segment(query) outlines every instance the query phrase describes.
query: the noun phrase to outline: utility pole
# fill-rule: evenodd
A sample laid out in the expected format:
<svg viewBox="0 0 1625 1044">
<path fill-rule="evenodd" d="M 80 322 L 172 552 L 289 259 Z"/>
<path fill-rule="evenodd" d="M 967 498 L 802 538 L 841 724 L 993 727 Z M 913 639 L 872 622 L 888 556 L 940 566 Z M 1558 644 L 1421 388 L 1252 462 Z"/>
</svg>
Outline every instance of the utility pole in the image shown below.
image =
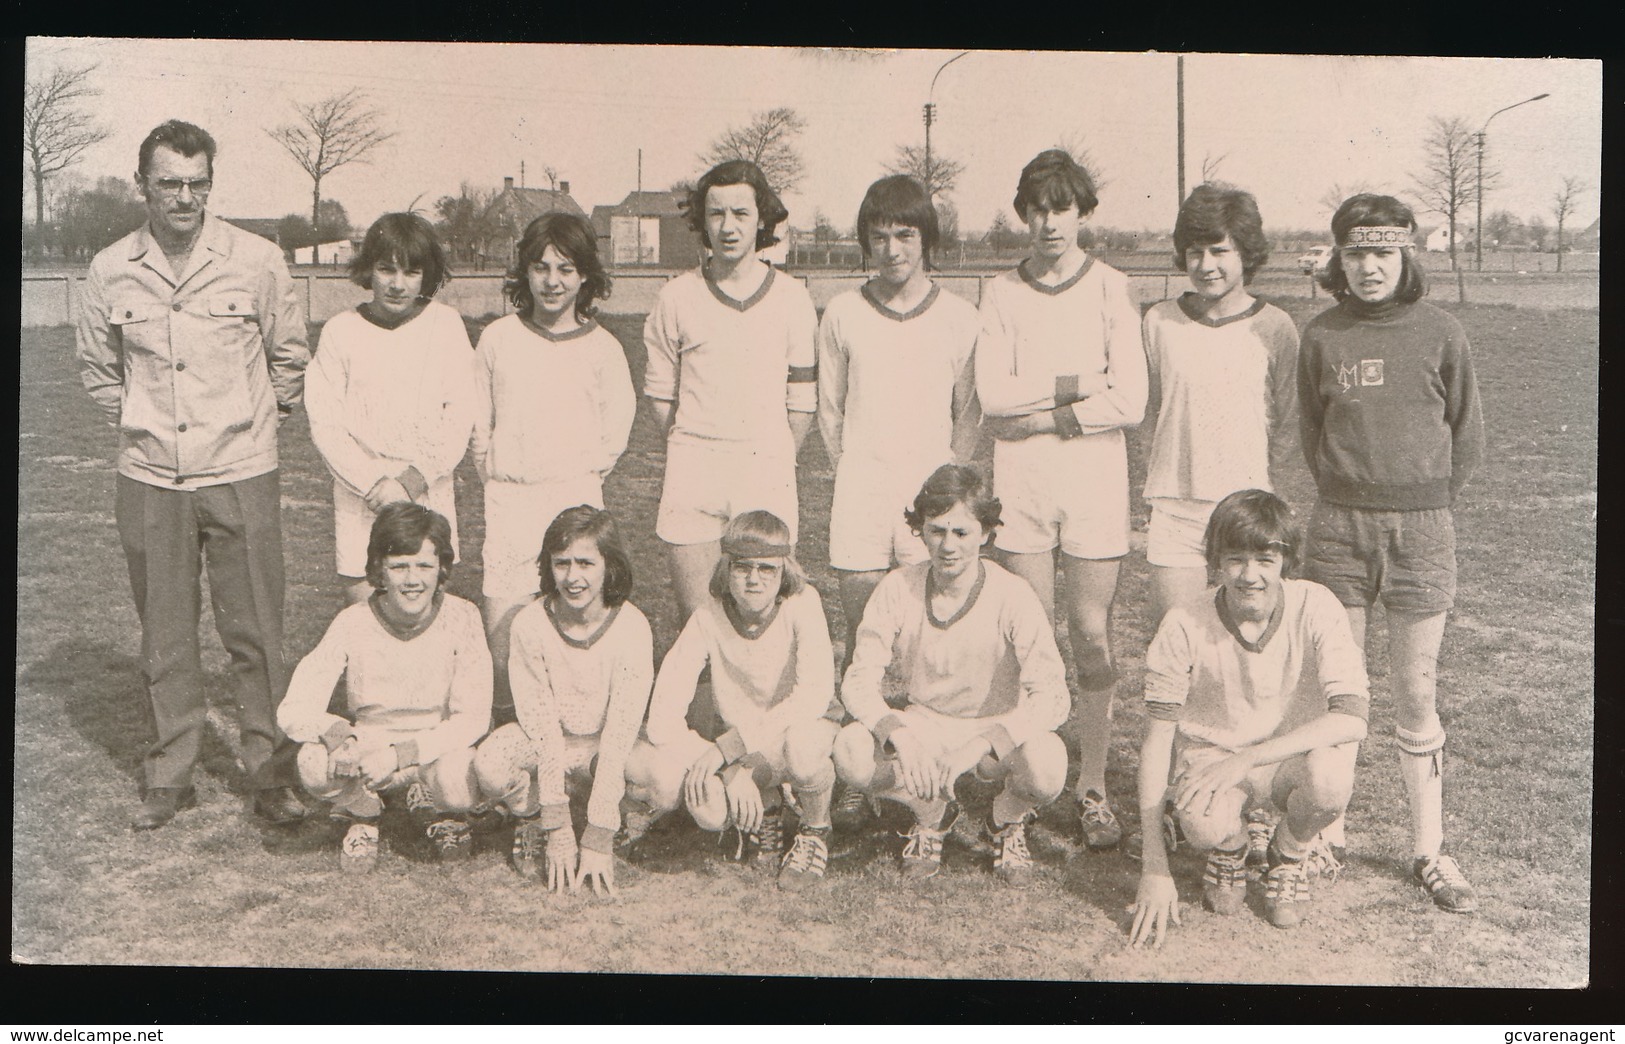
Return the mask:
<svg viewBox="0 0 1625 1044">
<path fill-rule="evenodd" d="M 636 225 L 636 242 L 637 248 L 636 263 L 642 263 L 643 257 L 642 223 L 641 215 L 634 213 L 634 218 Z M 642 182 L 642 151 L 640 146 L 637 151 L 637 198 L 641 208 Z"/>
<path fill-rule="evenodd" d="M 525 172 L 525 162 L 522 158 L 521 162 L 520 185 L 521 188 L 526 187 Z"/>
<path fill-rule="evenodd" d="M 969 51 L 963 51 L 950 58 L 941 65 L 933 76 L 928 93 L 928 100 L 923 109 L 923 118 L 925 129 L 925 173 L 928 196 L 934 203 L 934 170 L 931 157 L 931 127 L 935 120 L 934 90 L 937 79 L 949 65 L 970 53 Z"/>
<path fill-rule="evenodd" d="M 1176 60 L 1177 112 L 1177 162 L 1178 194 L 1176 198 L 1181 205 L 1185 198 L 1185 144 L 1184 87 L 1184 58 L 1181 54 Z"/>
<path fill-rule="evenodd" d="M 1486 133 L 1490 122 L 1501 113 L 1520 106 L 1549 97 L 1549 93 L 1542 93 L 1496 111 L 1489 116 L 1476 136 L 1477 154 L 1475 271 L 1482 271 L 1483 207 L 1483 166 L 1486 143 Z"/>
</svg>

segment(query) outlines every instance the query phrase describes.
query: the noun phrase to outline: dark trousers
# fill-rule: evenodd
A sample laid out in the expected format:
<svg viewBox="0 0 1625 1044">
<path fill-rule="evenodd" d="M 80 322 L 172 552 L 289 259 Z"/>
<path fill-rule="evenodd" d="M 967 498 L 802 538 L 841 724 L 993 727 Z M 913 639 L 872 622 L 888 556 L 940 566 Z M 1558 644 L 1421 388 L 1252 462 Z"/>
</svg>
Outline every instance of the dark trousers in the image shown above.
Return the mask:
<svg viewBox="0 0 1625 1044">
<path fill-rule="evenodd" d="M 143 761 L 147 787 L 188 786 L 199 755 L 206 718 L 205 688 L 200 656 L 201 574 L 206 562 L 216 628 L 230 659 L 230 673 L 240 713 L 241 751 L 249 790 L 297 784 L 296 747 L 275 726 L 275 711 L 286 690 L 288 676 L 281 649 L 284 572 L 280 525 L 280 478 L 276 471 L 245 480 L 183 492 L 118 476 L 115 514 L 142 629 L 143 673 L 152 708 L 157 738 Z"/>
</svg>

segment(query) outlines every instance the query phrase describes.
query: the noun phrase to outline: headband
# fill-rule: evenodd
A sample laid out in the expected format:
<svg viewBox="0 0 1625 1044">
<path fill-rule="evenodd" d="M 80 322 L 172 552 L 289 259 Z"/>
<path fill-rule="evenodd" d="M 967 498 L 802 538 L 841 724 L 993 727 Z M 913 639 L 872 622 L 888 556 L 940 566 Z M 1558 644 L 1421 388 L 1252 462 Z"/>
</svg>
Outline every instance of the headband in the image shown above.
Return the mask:
<svg viewBox="0 0 1625 1044">
<path fill-rule="evenodd" d="M 787 557 L 794 551 L 790 545 L 771 543 L 764 539 L 753 535 L 748 535 L 737 538 L 724 538 L 721 542 L 721 551 L 733 558 L 754 558 Z"/>
<path fill-rule="evenodd" d="M 1397 226 L 1363 226 L 1353 228 L 1348 231 L 1340 245 L 1359 247 L 1392 246 L 1409 247 L 1414 245 L 1411 229 Z"/>
</svg>

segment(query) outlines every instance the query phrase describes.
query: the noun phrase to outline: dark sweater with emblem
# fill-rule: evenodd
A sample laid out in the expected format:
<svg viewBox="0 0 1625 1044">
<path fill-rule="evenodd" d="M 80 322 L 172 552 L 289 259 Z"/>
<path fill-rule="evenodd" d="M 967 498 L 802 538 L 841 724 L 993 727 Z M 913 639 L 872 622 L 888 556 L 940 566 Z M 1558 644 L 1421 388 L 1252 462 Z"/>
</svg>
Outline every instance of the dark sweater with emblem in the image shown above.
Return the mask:
<svg viewBox="0 0 1625 1044">
<path fill-rule="evenodd" d="M 1482 413 L 1468 341 L 1460 323 L 1451 315 L 1427 303 L 1367 305 L 1351 297 L 1310 321 L 1302 336 L 1298 374 L 1302 446 L 1322 500 L 1344 506 L 1375 510 L 1417 510 L 1449 507 L 1482 458 L 1484 441 Z"/>
</svg>

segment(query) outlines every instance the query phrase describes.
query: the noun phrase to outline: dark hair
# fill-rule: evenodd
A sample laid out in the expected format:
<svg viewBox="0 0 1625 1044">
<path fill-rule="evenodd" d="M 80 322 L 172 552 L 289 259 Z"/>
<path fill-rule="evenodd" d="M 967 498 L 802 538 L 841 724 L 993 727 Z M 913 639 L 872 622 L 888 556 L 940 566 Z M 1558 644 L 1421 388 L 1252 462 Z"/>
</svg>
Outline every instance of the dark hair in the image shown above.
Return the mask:
<svg viewBox="0 0 1625 1044">
<path fill-rule="evenodd" d="M 911 505 L 904 513 L 905 521 L 917 533 L 922 532 L 927 520 L 944 514 L 958 504 L 965 505 L 987 533 L 991 533 L 1001 522 L 1002 502 L 990 492 L 977 469 L 961 465 L 947 464 L 938 468 L 925 482 Z"/>
<path fill-rule="evenodd" d="M 379 511 L 373 523 L 368 544 L 365 577 L 373 587 L 381 589 L 384 585 L 384 561 L 386 557 L 416 554 L 426 539 L 432 543 L 440 565 L 438 584 L 443 585 L 449 578 L 455 555 L 449 522 L 444 516 L 423 505 L 407 501 L 398 501 L 386 505 Z"/>
<path fill-rule="evenodd" d="M 721 539 L 723 544 L 755 539 L 769 544 L 786 545 L 791 544 L 789 528 L 780 518 L 770 512 L 758 509 L 741 513 L 728 522 Z M 793 550 L 785 556 L 777 598 L 781 600 L 800 593 L 808 582 Z M 724 551 L 713 570 L 708 589 L 711 595 L 720 600 L 727 598 L 729 593 L 729 576 L 736 558 Z"/>
<path fill-rule="evenodd" d="M 920 231 L 925 267 L 931 268 L 931 254 L 940 237 L 938 215 L 925 188 L 916 179 L 899 173 L 876 181 L 868 189 L 858 211 L 856 230 L 863 258 L 871 258 L 870 233 L 875 227 L 888 225 L 912 227 Z"/>
<path fill-rule="evenodd" d="M 1335 246 L 1332 259 L 1318 277 L 1320 284 L 1341 302 L 1352 295 L 1341 262 L 1341 248 L 1352 228 L 1365 226 L 1409 228 L 1414 235 L 1417 226 L 1412 209 L 1395 197 L 1362 192 L 1345 200 L 1334 214 L 1331 225 Z M 1408 304 L 1418 300 L 1427 293 L 1426 276 L 1417 259 L 1414 244 L 1407 244 L 1402 249 L 1402 272 L 1395 296 L 1396 302 Z"/>
<path fill-rule="evenodd" d="M 702 176 L 682 206 L 690 228 L 699 234 L 705 246 L 711 247 L 705 224 L 706 197 L 712 187 L 747 184 L 753 188 L 760 223 L 755 248 L 761 250 L 780 242 L 773 229 L 788 218 L 788 211 L 758 166 L 749 160 L 737 159 L 718 164 Z"/>
<path fill-rule="evenodd" d="M 596 313 L 593 301 L 610 296 L 611 282 L 598 253 L 597 236 L 589 221 L 581 216 L 560 212 L 554 212 L 538 217 L 528 225 L 516 249 L 515 260 L 505 279 L 503 290 L 520 316 L 530 317 L 534 304 L 528 278 L 529 267 L 539 261 L 548 246 L 552 246 L 584 277 L 575 305 L 575 313 L 578 320 L 584 321 Z"/>
<path fill-rule="evenodd" d="M 1270 258 L 1270 246 L 1263 232 L 1262 221 L 1255 197 L 1250 193 L 1222 183 L 1205 183 L 1195 187 L 1179 209 L 1174 230 L 1174 267 L 1182 271 L 1188 269 L 1187 254 L 1191 249 L 1219 243 L 1228 235 L 1242 258 L 1244 283 L 1250 283 L 1254 275 Z"/>
<path fill-rule="evenodd" d="M 1043 151 L 1023 168 L 1013 202 L 1014 208 L 1024 223 L 1028 221 L 1028 207 L 1039 206 L 1054 210 L 1076 205 L 1081 216 L 1089 216 L 1098 205 L 1097 189 L 1091 176 L 1066 150 L 1056 148 Z"/>
<path fill-rule="evenodd" d="M 213 178 L 213 163 L 217 148 L 216 142 L 208 132 L 190 123 L 172 119 L 154 128 L 139 145 L 137 173 L 144 178 L 155 149 L 160 146 L 167 147 L 186 157 L 194 156 L 201 152 L 206 156 L 210 178 Z"/>
<path fill-rule="evenodd" d="M 378 218 L 369 228 L 364 237 L 361 248 L 349 266 L 349 275 L 352 281 L 368 290 L 372 289 L 374 266 L 381 262 L 392 261 L 407 268 L 418 269 L 424 274 L 420 298 L 427 300 L 434 297 L 448 280 L 449 274 L 445 254 L 431 225 L 421 216 L 410 213 L 388 213 Z"/>
<path fill-rule="evenodd" d="M 1229 494 L 1216 505 L 1207 524 L 1204 537 L 1205 555 L 1209 568 L 1219 569 L 1221 553 L 1229 552 L 1279 551 L 1283 556 L 1285 574 L 1295 572 L 1299 564 L 1302 544 L 1300 527 L 1290 506 L 1275 494 L 1260 489 L 1248 489 Z"/>
<path fill-rule="evenodd" d="M 633 585 L 633 575 L 630 560 L 621 542 L 614 517 L 606 510 L 583 504 L 562 511 L 548 526 L 537 561 L 541 594 L 547 598 L 557 594 L 557 586 L 551 570 L 551 558 L 564 552 L 578 539 L 591 539 L 604 559 L 605 573 L 602 589 L 604 604 L 612 609 L 627 601 Z"/>
</svg>

